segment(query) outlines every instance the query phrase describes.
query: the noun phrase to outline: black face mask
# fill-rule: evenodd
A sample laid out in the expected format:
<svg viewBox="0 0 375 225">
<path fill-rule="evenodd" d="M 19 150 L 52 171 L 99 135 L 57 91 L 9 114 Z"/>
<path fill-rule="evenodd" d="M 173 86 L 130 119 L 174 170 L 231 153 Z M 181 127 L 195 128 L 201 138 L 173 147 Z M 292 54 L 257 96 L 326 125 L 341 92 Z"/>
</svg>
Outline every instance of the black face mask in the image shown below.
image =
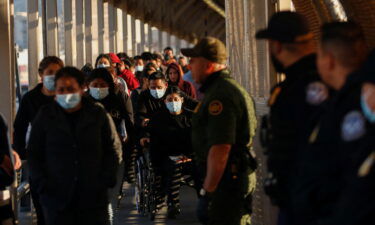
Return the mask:
<svg viewBox="0 0 375 225">
<path fill-rule="evenodd" d="M 164 56 L 165 61 L 168 61 L 170 58 L 170 56 L 166 54 Z"/>
<path fill-rule="evenodd" d="M 285 69 L 281 62 L 274 56 L 272 54 L 271 57 L 272 63 L 276 71 L 276 72 L 280 73 L 284 73 L 285 71 Z"/>
</svg>

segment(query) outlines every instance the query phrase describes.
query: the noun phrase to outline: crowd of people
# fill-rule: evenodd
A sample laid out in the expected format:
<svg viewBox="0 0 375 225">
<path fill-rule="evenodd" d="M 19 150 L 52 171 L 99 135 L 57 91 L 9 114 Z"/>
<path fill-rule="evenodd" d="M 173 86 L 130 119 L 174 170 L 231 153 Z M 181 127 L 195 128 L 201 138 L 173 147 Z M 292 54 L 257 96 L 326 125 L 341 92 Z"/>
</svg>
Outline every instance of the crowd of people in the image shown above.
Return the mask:
<svg viewBox="0 0 375 225">
<path fill-rule="evenodd" d="M 193 160 L 191 174 L 198 197 L 197 215 L 200 223 L 210 225 L 249 225 L 257 164 L 252 150 L 257 124 L 254 102 L 245 89 L 233 79 L 227 66 L 227 53 L 225 45 L 218 39 L 207 37 L 199 41 L 194 48 L 181 49 L 183 56 L 175 56 L 172 47 L 165 48 L 163 54 L 145 52 L 138 56 L 130 57 L 125 53 L 99 54 L 94 66 L 87 64 L 81 69 L 64 65 L 62 60 L 54 56 L 47 56 L 39 64 L 40 84 L 23 96 L 14 123 L 13 148 L 17 153 L 9 152 L 5 123 L 0 123 L 1 134 L 0 157 L 0 191 L 14 180 L 13 168 L 19 168 L 18 153 L 28 164 L 32 199 L 37 213 L 38 225 L 113 224 L 117 205 L 124 181 L 134 183 L 134 157 L 147 148 L 156 176 L 160 177 L 160 195 L 163 202 L 167 195 L 168 217 L 175 218 L 180 212 L 175 180 L 178 176 L 170 156 L 183 156 Z M 361 27 L 353 22 L 333 22 L 322 25 L 318 47 L 305 17 L 295 12 L 278 12 L 271 18 L 267 28 L 257 32 L 256 38 L 268 40 L 270 53 L 275 70 L 286 78 L 272 89 L 269 101 L 270 113 L 262 119 L 260 140 L 264 146 L 269 174 L 264 183 L 265 192 L 279 209 L 278 225 L 375 225 L 374 172 L 375 154 L 372 146 L 375 117 L 374 53 L 369 54 Z M 1 219 L 9 219 L 13 214 L 8 200 L 5 205 L 0 205 Z"/>
</svg>

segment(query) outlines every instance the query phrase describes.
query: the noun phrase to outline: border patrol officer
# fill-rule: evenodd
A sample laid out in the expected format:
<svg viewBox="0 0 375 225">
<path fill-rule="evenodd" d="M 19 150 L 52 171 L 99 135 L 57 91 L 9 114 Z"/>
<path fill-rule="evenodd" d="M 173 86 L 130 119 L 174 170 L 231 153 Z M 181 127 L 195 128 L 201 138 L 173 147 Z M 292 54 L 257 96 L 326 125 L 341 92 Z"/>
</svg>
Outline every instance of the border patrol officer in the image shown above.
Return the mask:
<svg viewBox="0 0 375 225">
<path fill-rule="evenodd" d="M 306 146 L 302 151 L 298 160 L 299 164 L 297 168 L 298 173 L 294 189 L 293 201 L 295 220 L 297 224 L 326 224 L 326 220 L 337 210 L 336 204 L 340 193 L 345 185 L 345 172 L 352 163 L 352 158 L 356 153 L 360 141 L 366 133 L 367 124 L 360 106 L 361 88 L 364 78 L 362 71 L 357 71 L 362 65 L 367 55 L 365 41 L 361 28 L 353 22 L 334 22 L 323 25 L 318 56 L 318 68 L 323 81 L 335 91 L 327 106 L 326 112 L 322 113 L 317 124 L 311 133 Z"/>
<path fill-rule="evenodd" d="M 225 65 L 227 57 L 225 45 L 220 40 L 210 37 L 205 37 L 193 49 L 181 49 L 182 54 L 191 58 L 190 63 L 193 79 L 198 83 L 202 84 L 200 90 L 205 96 L 203 100 L 197 107 L 193 116 L 193 149 L 198 166 L 201 170 L 203 186 L 200 192 L 200 199 L 197 211 L 199 219 L 203 224 L 216 225 L 237 225 L 250 223 L 251 199 L 251 193 L 255 187 L 255 160 L 250 150 L 257 124 L 254 105 L 250 96 L 231 76 Z"/>
<path fill-rule="evenodd" d="M 329 94 L 328 88 L 322 83 L 318 74 L 316 66 L 315 43 L 312 34 L 309 29 L 308 22 L 302 15 L 294 12 L 285 11 L 274 14 L 270 20 L 267 28 L 263 30 L 258 31 L 256 35 L 256 39 L 267 39 L 269 46 L 273 64 L 276 71 L 285 74 L 285 80 L 278 84 L 272 89 L 269 101 L 270 113 L 268 118 L 263 118 L 262 129 L 262 134 L 266 133 L 261 140 L 266 150 L 268 171 L 269 175 L 265 182 L 265 191 L 270 197 L 272 202 L 280 208 L 279 219 L 278 224 L 292 224 L 291 219 L 291 210 L 290 189 L 294 172 L 295 160 L 299 147 L 299 141 L 310 128 L 307 123 L 313 115 L 321 110 L 324 103 L 328 98 Z"/>
</svg>

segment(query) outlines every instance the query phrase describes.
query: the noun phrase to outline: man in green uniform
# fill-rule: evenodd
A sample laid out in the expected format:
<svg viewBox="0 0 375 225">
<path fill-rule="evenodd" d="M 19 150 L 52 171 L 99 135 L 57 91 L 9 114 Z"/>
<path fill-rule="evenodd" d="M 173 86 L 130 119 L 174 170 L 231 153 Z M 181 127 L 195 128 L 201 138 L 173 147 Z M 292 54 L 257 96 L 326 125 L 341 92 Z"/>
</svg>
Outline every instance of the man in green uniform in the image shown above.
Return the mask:
<svg viewBox="0 0 375 225">
<path fill-rule="evenodd" d="M 225 46 L 220 40 L 210 37 L 202 39 L 193 49 L 181 49 L 182 54 L 191 58 L 190 65 L 194 81 L 201 84 L 200 91 L 206 96 L 196 109 L 193 118 L 193 148 L 201 177 L 202 185 L 197 213 L 202 224 L 215 225 L 235 225 L 250 224 L 251 200 L 251 194 L 255 188 L 255 173 L 256 163 L 253 155 L 250 151 L 257 124 L 254 105 L 250 96 L 235 80 L 231 78 L 226 66 L 227 55 Z"/>
</svg>

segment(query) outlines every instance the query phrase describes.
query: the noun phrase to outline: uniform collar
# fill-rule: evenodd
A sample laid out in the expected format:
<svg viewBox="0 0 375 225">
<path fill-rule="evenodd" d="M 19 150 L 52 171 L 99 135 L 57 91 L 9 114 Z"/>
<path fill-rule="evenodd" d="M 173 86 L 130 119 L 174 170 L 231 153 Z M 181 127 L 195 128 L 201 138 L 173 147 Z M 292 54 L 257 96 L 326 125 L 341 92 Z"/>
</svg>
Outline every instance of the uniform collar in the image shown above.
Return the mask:
<svg viewBox="0 0 375 225">
<path fill-rule="evenodd" d="M 202 85 L 199 90 L 199 91 L 203 93 L 219 78 L 230 78 L 230 74 L 229 70 L 225 69 L 218 71 L 208 76 L 208 77 L 204 83 Z"/>
<path fill-rule="evenodd" d="M 306 56 L 305 56 L 287 68 L 285 70 L 285 74 L 287 79 L 294 78 L 294 77 L 297 78 L 297 76 L 301 74 L 301 71 L 305 71 L 316 70 L 316 54 L 311 54 Z"/>
</svg>

